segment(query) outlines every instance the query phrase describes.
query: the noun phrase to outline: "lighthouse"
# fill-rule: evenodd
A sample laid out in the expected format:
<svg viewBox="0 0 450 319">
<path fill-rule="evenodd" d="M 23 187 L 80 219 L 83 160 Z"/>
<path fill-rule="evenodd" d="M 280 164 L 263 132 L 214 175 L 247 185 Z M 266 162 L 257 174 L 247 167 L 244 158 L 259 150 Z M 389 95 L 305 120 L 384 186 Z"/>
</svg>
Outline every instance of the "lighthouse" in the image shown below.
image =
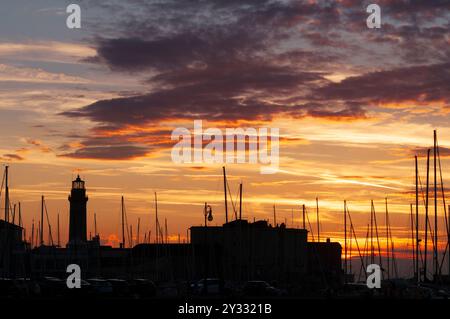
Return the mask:
<svg viewBox="0 0 450 319">
<path fill-rule="evenodd" d="M 86 195 L 85 183 L 78 174 L 76 179 L 72 182 L 72 186 L 71 193 L 68 198 L 70 205 L 70 215 L 69 238 L 69 245 L 77 245 L 82 244 L 87 242 L 87 204 L 88 198 Z"/>
</svg>

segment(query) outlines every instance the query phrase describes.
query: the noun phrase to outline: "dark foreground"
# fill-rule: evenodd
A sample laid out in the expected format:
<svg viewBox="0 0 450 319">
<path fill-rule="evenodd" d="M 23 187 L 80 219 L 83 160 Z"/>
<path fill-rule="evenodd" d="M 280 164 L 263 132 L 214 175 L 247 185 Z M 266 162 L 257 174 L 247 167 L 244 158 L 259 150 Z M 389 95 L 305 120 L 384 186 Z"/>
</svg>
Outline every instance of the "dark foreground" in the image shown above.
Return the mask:
<svg viewBox="0 0 450 319">
<path fill-rule="evenodd" d="M 383 281 L 380 289 L 370 289 L 363 283 L 354 283 L 332 288 L 328 287 L 297 286 L 291 285 L 280 285 L 275 282 L 270 283 L 263 281 L 233 282 L 224 282 L 214 278 L 204 279 L 194 282 L 160 282 L 156 283 L 147 279 L 113 279 L 95 278 L 83 279 L 79 281 L 79 288 L 69 288 L 66 279 L 51 277 L 44 277 L 36 279 L 19 278 L 15 279 L 0 279 L 0 300 L 63 300 L 80 299 L 103 300 L 184 300 L 188 298 L 194 300 L 305 300 L 343 300 L 347 299 L 372 300 L 388 299 L 393 300 L 411 299 L 418 300 L 443 300 L 450 299 L 450 286 L 429 283 L 417 285 L 407 280 L 399 280 Z"/>
</svg>

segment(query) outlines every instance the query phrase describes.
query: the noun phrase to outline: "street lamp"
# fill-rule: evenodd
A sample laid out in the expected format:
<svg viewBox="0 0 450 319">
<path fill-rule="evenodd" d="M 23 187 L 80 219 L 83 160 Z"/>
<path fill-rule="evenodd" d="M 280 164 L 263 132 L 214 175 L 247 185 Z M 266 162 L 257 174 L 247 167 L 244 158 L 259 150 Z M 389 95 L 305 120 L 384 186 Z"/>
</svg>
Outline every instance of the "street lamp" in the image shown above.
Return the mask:
<svg viewBox="0 0 450 319">
<path fill-rule="evenodd" d="M 208 290 L 207 285 L 208 270 L 209 254 L 209 247 L 207 244 L 207 224 L 208 220 L 209 222 L 213 221 L 212 208 L 212 207 L 205 202 L 204 211 L 204 227 L 205 227 L 204 231 L 205 259 L 205 276 L 203 285 L 204 293 L 206 294 Z"/>
<path fill-rule="evenodd" d="M 206 203 L 205 204 L 204 211 L 205 223 L 205 227 L 207 227 L 207 221 L 209 222 L 213 221 L 212 208 L 211 206 Z"/>
</svg>

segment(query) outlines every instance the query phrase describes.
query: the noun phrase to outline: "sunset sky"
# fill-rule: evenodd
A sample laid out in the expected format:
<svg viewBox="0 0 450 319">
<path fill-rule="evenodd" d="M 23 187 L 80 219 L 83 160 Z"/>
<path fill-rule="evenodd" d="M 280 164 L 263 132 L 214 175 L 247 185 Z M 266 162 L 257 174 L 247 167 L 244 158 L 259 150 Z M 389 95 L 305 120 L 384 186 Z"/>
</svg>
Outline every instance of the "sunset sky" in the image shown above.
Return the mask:
<svg viewBox="0 0 450 319">
<path fill-rule="evenodd" d="M 192 128 L 194 119 L 201 119 L 205 128 L 267 127 L 280 129 L 280 168 L 276 174 L 260 175 L 260 164 L 226 164 L 233 201 L 237 202 L 238 185 L 242 180 L 244 191 L 243 217 L 250 219 L 267 219 L 272 223 L 275 204 L 278 222 L 286 219 L 289 227 L 301 226 L 301 204 L 307 205 L 311 222 L 315 224 L 315 197 L 319 197 L 322 237 L 343 242 L 343 202 L 346 198 L 362 247 L 370 217 L 370 199 L 374 201 L 384 246 L 384 198 L 388 198 L 392 230 L 398 255 L 406 257 L 411 247 L 409 205 L 414 202 L 414 155 L 418 153 L 422 184 L 426 176 L 424 155 L 433 142 L 433 130 L 437 129 L 445 184 L 449 185 L 450 167 L 450 2 L 445 0 L 314 1 L 262 0 L 109 1 L 13 0 L 0 2 L 0 162 L 10 165 L 11 201 L 20 203 L 28 236 L 33 218 L 36 224 L 40 213 L 40 196 L 44 194 L 54 230 L 60 212 L 63 243 L 67 242 L 69 193 L 72 179 L 78 174 L 85 180 L 88 191 L 88 232 L 93 230 L 93 212 L 97 214 L 98 229 L 104 242 L 117 246 L 120 233 L 120 198 L 125 196 L 128 220 L 135 228 L 140 217 L 142 233 L 151 229 L 154 237 L 154 212 L 153 193 L 158 192 L 160 221 L 167 218 L 171 241 L 184 240 L 188 226 L 202 224 L 204 201 L 212 206 L 215 226 L 224 223 L 222 164 L 174 164 L 170 156 L 172 147 L 171 133 L 177 126 Z M 382 11 L 382 29 L 368 29 L 366 8 L 369 3 L 378 3 Z M 81 7 L 81 29 L 67 29 L 66 5 L 77 2 Z M 440 200 L 440 245 L 445 248 L 444 210 Z"/>
</svg>

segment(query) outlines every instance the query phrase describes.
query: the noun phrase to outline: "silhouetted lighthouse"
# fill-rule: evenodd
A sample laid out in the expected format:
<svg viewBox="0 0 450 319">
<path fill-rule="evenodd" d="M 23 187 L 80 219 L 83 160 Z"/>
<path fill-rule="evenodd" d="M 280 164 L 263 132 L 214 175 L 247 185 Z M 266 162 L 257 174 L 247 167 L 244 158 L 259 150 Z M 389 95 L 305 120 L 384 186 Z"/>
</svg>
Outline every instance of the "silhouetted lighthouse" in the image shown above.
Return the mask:
<svg viewBox="0 0 450 319">
<path fill-rule="evenodd" d="M 86 195 L 85 182 L 81 180 L 79 174 L 76 179 L 72 182 L 72 186 L 71 195 L 69 195 L 68 199 L 70 203 L 70 215 L 69 238 L 69 245 L 84 243 L 87 241 L 87 228 L 86 224 L 87 212 L 87 204 L 88 198 Z"/>
</svg>

